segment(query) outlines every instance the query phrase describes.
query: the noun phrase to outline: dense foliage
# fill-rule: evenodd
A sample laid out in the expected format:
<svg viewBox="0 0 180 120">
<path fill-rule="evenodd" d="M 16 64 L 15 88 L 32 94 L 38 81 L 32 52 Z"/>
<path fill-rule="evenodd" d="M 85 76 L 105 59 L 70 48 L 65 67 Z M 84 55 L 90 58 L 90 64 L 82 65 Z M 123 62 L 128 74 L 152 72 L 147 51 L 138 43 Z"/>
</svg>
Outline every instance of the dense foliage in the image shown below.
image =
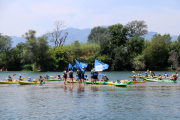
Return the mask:
<svg viewBox="0 0 180 120">
<path fill-rule="evenodd" d="M 144 21 L 134 21 L 127 23 L 124 27 L 122 24 L 118 24 L 112 25 L 106 28 L 98 26 L 99 27 L 94 27 L 89 35 L 86 43 L 81 43 L 77 40 L 70 44 L 62 46 L 58 46 L 52 47 L 48 45 L 48 36 L 36 37 L 36 31 L 30 30 L 22 36 L 26 39 L 26 43 L 18 43 L 13 49 L 11 46 L 12 42 L 10 37 L 2 34 L 0 34 L 0 69 L 12 71 L 11 70 L 39 71 L 51 71 L 62 70 L 68 66 L 68 63 L 74 64 L 74 59 L 75 57 L 78 61 L 88 63 L 88 67 L 87 70 L 90 70 L 94 65 L 94 60 L 97 59 L 101 61 L 110 65 L 109 70 L 144 70 L 148 69 L 155 70 L 165 70 L 170 67 L 173 69 L 179 70 L 180 54 L 180 34 L 176 41 L 171 41 L 170 34 L 166 34 L 162 35 L 158 34 L 154 35 L 151 40 L 144 40 L 143 35 L 148 34 L 147 27 Z"/>
</svg>

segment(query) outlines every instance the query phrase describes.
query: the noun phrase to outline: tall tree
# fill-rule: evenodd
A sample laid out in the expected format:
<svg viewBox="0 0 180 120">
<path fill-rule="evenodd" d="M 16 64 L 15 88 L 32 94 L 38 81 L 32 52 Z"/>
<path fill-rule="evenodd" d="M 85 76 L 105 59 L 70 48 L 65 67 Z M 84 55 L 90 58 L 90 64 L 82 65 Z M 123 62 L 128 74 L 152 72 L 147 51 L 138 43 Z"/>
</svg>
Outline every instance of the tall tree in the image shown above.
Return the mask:
<svg viewBox="0 0 180 120">
<path fill-rule="evenodd" d="M 103 27 L 97 26 L 99 27 L 93 27 L 95 28 L 91 29 L 91 32 L 88 36 L 88 42 L 91 43 L 99 43 L 108 37 L 109 37 L 109 35 L 107 30 L 108 29 Z"/>
<path fill-rule="evenodd" d="M 53 31 L 52 32 L 48 32 L 47 35 L 49 36 L 50 40 L 50 42 L 54 42 L 55 44 L 55 46 L 63 46 L 67 37 L 68 34 L 67 29 L 64 36 L 62 34 L 63 29 L 66 27 L 67 26 L 65 26 L 63 21 L 55 21 L 54 24 L 55 27 Z"/>
<path fill-rule="evenodd" d="M 171 38 L 169 34 L 165 34 L 161 36 L 160 34 L 155 34 L 152 39 L 148 47 L 143 50 L 143 52 L 145 59 L 147 67 L 155 69 L 159 67 L 165 67 L 163 66 L 168 65 L 168 60 L 169 54 L 168 54 L 170 50 L 171 40 Z"/>
<path fill-rule="evenodd" d="M 142 36 L 148 33 L 147 27 L 148 28 L 145 22 L 146 21 L 141 20 L 143 21 L 139 21 L 135 20 L 135 21 L 130 22 L 126 24 L 126 27 L 128 27 L 130 32 L 129 33 L 130 38 L 131 37 L 138 36 Z"/>
<path fill-rule="evenodd" d="M 37 68 L 40 68 L 42 70 L 46 70 L 46 66 L 45 62 L 48 56 L 48 52 L 47 52 L 49 48 L 47 38 L 47 36 L 43 36 L 41 37 L 35 38 L 35 34 L 36 32 L 32 30 L 30 31 L 24 35 L 23 36 L 27 39 L 26 42 L 25 49 L 23 53 L 23 55 L 24 61 L 28 61 L 31 60 L 31 63 L 35 63 Z M 31 36 L 31 38 L 30 38 L 26 36 Z"/>
</svg>

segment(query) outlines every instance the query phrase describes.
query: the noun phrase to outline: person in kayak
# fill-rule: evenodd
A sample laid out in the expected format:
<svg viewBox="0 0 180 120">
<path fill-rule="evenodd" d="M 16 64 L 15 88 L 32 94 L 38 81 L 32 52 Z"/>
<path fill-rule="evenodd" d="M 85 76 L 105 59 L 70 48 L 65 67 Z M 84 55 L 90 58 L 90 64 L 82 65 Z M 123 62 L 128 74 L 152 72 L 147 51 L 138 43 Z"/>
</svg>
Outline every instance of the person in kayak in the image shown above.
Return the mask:
<svg viewBox="0 0 180 120">
<path fill-rule="evenodd" d="M 175 74 L 178 78 L 178 74 L 176 70 Z"/>
<path fill-rule="evenodd" d="M 87 75 L 85 75 L 84 80 L 88 81 L 88 79 Z"/>
<path fill-rule="evenodd" d="M 145 77 L 148 77 L 148 73 L 146 71 L 145 73 Z"/>
<path fill-rule="evenodd" d="M 72 80 L 73 83 L 73 72 L 71 67 L 69 73 L 70 85 Z"/>
<path fill-rule="evenodd" d="M 61 79 L 60 74 L 59 76 L 58 74 L 57 79 Z"/>
<path fill-rule="evenodd" d="M 9 75 L 7 79 L 4 80 L 8 81 L 12 81 L 12 77 Z"/>
<path fill-rule="evenodd" d="M 133 81 L 137 81 L 136 76 L 135 78 L 135 74 L 133 77 Z"/>
<path fill-rule="evenodd" d="M 19 79 L 19 81 L 22 81 L 22 78 L 20 74 Z"/>
<path fill-rule="evenodd" d="M 81 72 L 80 68 L 78 68 L 77 72 L 79 84 L 80 84 L 81 80 Z"/>
<path fill-rule="evenodd" d="M 63 76 L 64 80 L 64 85 L 66 85 L 67 73 L 65 68 Z"/>
<path fill-rule="evenodd" d="M 96 85 L 96 80 L 97 82 L 99 72 L 97 70 L 96 72 L 94 68 L 93 75 L 93 79 L 94 77 L 93 84 L 94 86 L 94 80 L 95 82 Z"/>
<path fill-rule="evenodd" d="M 49 79 L 49 77 L 46 73 L 45 79 Z"/>
<path fill-rule="evenodd" d="M 176 81 L 177 79 L 177 77 L 175 73 L 172 78 L 168 79 L 171 80 L 172 80 Z"/>
<path fill-rule="evenodd" d="M 162 76 L 159 74 L 158 80 L 162 80 Z"/>
<path fill-rule="evenodd" d="M 101 79 L 105 82 L 108 82 L 109 80 L 105 74 L 104 77 Z"/>
<path fill-rule="evenodd" d="M 29 76 L 28 81 L 28 82 L 32 82 L 31 78 Z"/>
<path fill-rule="evenodd" d="M 39 81 L 40 83 L 43 79 L 42 75 L 40 75 L 39 77 Z"/>
</svg>

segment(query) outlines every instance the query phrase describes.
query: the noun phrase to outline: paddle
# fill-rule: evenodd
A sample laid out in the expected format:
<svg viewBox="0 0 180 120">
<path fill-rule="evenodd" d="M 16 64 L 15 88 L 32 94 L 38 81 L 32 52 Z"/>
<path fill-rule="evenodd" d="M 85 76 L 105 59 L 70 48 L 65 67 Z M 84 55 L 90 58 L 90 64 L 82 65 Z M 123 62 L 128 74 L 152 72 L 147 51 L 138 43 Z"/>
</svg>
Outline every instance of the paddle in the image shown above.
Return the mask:
<svg viewBox="0 0 180 120">
<path fill-rule="evenodd" d="M 54 76 L 49 76 L 52 77 Z"/>
<path fill-rule="evenodd" d="M 12 75 L 12 76 L 16 76 L 16 73 Z"/>
<path fill-rule="evenodd" d="M 26 79 L 24 77 L 21 79 Z"/>
<path fill-rule="evenodd" d="M 135 73 L 135 71 L 131 71 L 134 73 Z"/>
</svg>

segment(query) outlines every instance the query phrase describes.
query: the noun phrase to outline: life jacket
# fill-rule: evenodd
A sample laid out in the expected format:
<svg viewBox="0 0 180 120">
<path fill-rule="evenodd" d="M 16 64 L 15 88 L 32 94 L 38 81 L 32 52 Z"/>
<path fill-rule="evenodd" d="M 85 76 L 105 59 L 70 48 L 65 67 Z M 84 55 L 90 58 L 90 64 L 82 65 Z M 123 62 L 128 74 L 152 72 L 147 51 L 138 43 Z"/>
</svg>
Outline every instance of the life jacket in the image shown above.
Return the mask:
<svg viewBox="0 0 180 120">
<path fill-rule="evenodd" d="M 133 78 L 133 81 L 136 81 L 136 78 Z"/>
<path fill-rule="evenodd" d="M 73 71 L 70 71 L 69 76 L 73 76 Z"/>
<path fill-rule="evenodd" d="M 98 76 L 98 75 L 97 71 L 94 71 L 93 74 L 93 76 Z"/>
<path fill-rule="evenodd" d="M 77 70 L 77 74 L 80 75 L 81 75 L 81 71 L 79 70 Z"/>
<path fill-rule="evenodd" d="M 174 76 L 174 80 L 177 80 L 177 78 L 178 77 Z"/>
</svg>

